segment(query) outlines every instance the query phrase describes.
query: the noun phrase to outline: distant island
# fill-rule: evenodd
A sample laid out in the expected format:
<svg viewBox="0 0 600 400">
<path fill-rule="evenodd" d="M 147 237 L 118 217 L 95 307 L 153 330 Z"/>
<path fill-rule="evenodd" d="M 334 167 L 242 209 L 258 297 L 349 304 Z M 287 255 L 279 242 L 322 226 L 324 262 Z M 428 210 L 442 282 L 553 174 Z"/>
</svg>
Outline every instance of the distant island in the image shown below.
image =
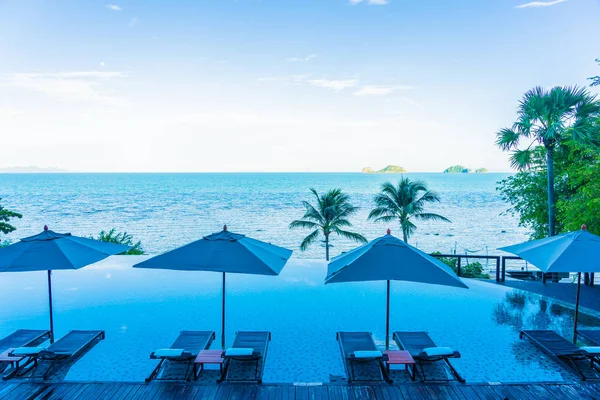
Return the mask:
<svg viewBox="0 0 600 400">
<path fill-rule="evenodd" d="M 365 167 L 362 169 L 362 173 L 365 174 L 392 174 L 405 173 L 407 172 L 403 167 L 395 165 L 389 165 L 377 171 L 370 167 Z"/>
<path fill-rule="evenodd" d="M 13 167 L 0 168 L 0 173 L 59 173 L 68 172 L 67 170 L 55 167 L 46 167 L 28 166 L 20 167 L 17 166 Z"/>
<path fill-rule="evenodd" d="M 479 174 L 484 173 L 488 173 L 488 170 L 485 168 L 478 168 L 474 170 L 468 168 L 461 165 L 454 165 L 444 170 L 444 173 L 475 173 Z"/>
</svg>

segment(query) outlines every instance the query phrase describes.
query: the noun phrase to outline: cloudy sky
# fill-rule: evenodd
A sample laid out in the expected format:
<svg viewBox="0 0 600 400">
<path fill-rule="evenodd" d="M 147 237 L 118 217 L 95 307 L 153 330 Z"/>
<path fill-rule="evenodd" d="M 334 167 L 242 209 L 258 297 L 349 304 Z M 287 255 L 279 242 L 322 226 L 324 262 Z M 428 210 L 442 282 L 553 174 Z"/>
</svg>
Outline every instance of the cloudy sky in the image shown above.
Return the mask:
<svg viewBox="0 0 600 400">
<path fill-rule="evenodd" d="M 496 130 L 513 122 L 516 104 L 522 93 L 536 85 L 587 85 L 587 77 L 600 74 L 594 59 L 600 57 L 600 2 L 596 0 L 529 1 L 525 0 L 159 0 L 70 1 L 0 0 L 0 129 L 2 148 L 0 166 L 54 166 L 76 171 L 358 171 L 364 166 L 380 167 L 396 163 L 412 171 L 438 171 L 454 164 L 508 171 L 507 155 L 493 145 Z"/>
</svg>

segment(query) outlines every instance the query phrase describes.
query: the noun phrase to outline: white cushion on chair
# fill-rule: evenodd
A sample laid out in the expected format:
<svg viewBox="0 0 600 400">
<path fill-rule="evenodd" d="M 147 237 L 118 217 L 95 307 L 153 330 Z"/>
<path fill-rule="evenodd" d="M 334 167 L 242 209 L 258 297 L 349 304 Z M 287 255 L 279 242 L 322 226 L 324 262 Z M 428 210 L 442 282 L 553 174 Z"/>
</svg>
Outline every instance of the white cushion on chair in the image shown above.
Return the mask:
<svg viewBox="0 0 600 400">
<path fill-rule="evenodd" d="M 172 349 L 168 348 L 170 349 L 159 349 L 154 352 L 154 356 L 159 357 L 177 357 L 181 356 L 184 352 L 184 349 Z"/>
<path fill-rule="evenodd" d="M 21 348 L 16 348 L 10 353 L 16 356 L 30 356 L 37 355 L 42 351 L 46 349 L 43 347 L 19 347 Z"/>
<path fill-rule="evenodd" d="M 229 357 L 242 356 L 250 356 L 254 353 L 252 348 L 230 348 L 226 350 L 225 355 L 225 356 Z"/>
<path fill-rule="evenodd" d="M 381 358 L 384 354 L 380 351 L 372 350 L 374 351 L 357 351 L 353 352 L 354 358 L 360 359 L 375 358 Z"/>
<path fill-rule="evenodd" d="M 423 349 L 423 351 L 426 355 L 430 357 L 441 356 L 450 356 L 454 354 L 454 350 L 452 348 L 448 347 L 429 347 L 431 348 L 427 348 Z"/>
<path fill-rule="evenodd" d="M 580 347 L 580 349 L 587 352 L 587 353 L 594 354 L 600 354 L 600 346 L 583 346 L 585 347 Z"/>
</svg>

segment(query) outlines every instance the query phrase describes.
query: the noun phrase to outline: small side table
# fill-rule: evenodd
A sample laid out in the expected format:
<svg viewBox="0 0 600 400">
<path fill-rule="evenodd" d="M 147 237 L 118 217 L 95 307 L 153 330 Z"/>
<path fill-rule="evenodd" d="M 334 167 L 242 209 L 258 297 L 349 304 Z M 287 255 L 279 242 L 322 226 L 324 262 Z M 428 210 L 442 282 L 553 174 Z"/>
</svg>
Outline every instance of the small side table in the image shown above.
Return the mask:
<svg viewBox="0 0 600 400">
<path fill-rule="evenodd" d="M 204 364 L 210 364 L 219 365 L 219 369 L 221 374 L 224 361 L 223 354 L 223 350 L 202 350 L 198 355 L 194 361 L 194 379 L 197 379 L 199 375 L 204 369 Z"/>
<path fill-rule="evenodd" d="M 415 379 L 415 362 L 409 352 L 404 350 L 387 350 L 382 353 L 387 354 L 388 358 L 386 362 L 386 368 L 389 376 L 391 365 L 404 365 L 412 381 L 416 380 Z"/>
<path fill-rule="evenodd" d="M 10 374 L 4 377 L 7 379 L 11 377 L 18 372 L 21 367 L 20 363 L 26 358 L 23 356 L 12 356 L 8 355 L 14 350 L 14 348 L 10 348 L 0 354 L 0 362 L 5 363 L 9 363 L 13 370 Z"/>
</svg>

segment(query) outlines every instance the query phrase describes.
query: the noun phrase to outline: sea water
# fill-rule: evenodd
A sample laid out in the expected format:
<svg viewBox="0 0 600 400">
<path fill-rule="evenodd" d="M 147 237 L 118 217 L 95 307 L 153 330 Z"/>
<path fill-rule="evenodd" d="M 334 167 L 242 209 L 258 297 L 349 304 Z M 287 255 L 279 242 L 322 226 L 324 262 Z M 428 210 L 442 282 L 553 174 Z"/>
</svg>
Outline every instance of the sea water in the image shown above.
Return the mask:
<svg viewBox="0 0 600 400">
<path fill-rule="evenodd" d="M 144 250 L 153 255 L 184 244 L 221 229 L 226 223 L 230 230 L 292 249 L 296 258 L 324 258 L 324 247 L 319 242 L 304 252 L 299 251 L 299 244 L 310 231 L 288 229 L 289 222 L 301 218 L 304 212 L 302 201 L 315 202 L 308 188 L 314 188 L 319 192 L 339 187 L 351 197 L 352 203 L 361 209 L 349 219 L 354 226 L 350 230 L 360 233 L 370 240 L 383 235 L 389 227 L 393 234 L 401 236 L 398 222 L 378 223 L 366 219 L 373 206 L 373 198 L 384 181 L 397 182 L 401 175 L 374 175 L 355 173 L 229 173 L 195 174 L 0 174 L 0 195 L 3 206 L 23 214 L 23 218 L 12 222 L 18 229 L 7 237 L 15 241 L 22 237 L 39 233 L 45 225 L 58 232 L 69 232 L 79 235 L 96 235 L 101 231 L 113 228 L 133 234 L 135 240 L 141 240 Z M 456 252 L 460 254 L 497 254 L 496 248 L 526 240 L 529 232 L 518 226 L 518 220 L 505 211 L 509 208 L 496 189 L 497 183 L 508 174 L 463 174 L 411 173 L 405 175 L 413 180 L 422 179 L 440 196 L 441 202 L 429 205 L 426 210 L 445 216 L 452 223 L 414 220 L 417 230 L 409 242 L 425 251 Z M 333 236 L 331 254 L 335 255 L 352 248 L 357 244 Z"/>
</svg>

